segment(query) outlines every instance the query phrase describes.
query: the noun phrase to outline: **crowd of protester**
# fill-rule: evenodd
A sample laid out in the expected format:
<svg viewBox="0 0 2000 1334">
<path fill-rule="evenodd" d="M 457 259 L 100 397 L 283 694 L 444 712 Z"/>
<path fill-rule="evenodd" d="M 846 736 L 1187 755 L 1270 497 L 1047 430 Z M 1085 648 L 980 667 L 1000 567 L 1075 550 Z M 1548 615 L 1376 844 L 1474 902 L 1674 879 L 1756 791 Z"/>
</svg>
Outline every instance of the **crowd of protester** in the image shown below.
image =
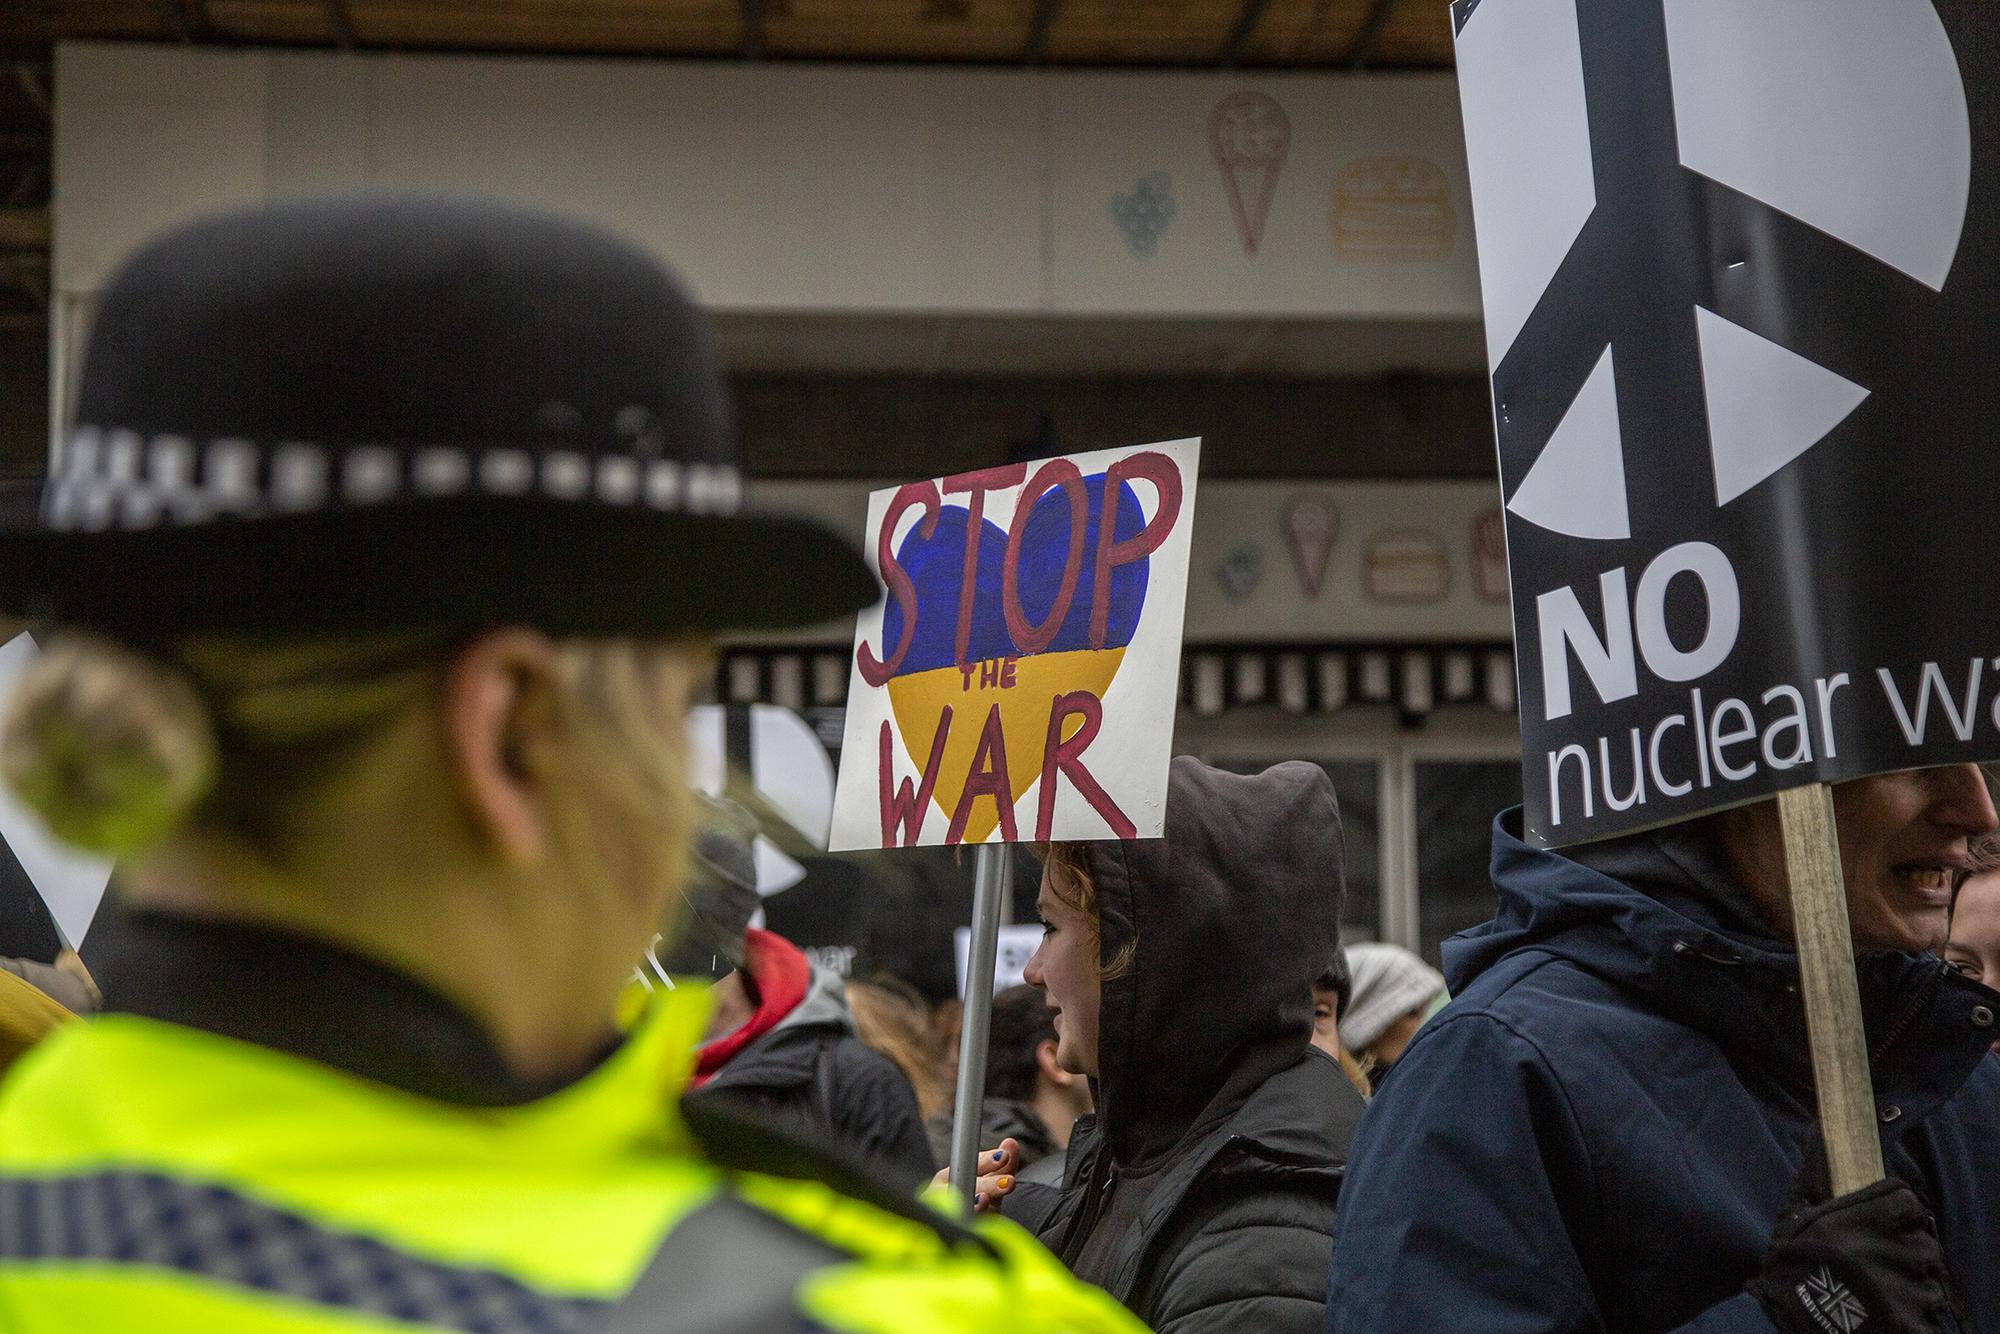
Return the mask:
<svg viewBox="0 0 2000 1334">
<path fill-rule="evenodd" d="M 103 297 L 77 410 L 89 430 L 274 445 L 247 478 L 277 488 L 228 524 L 160 522 L 165 499 L 113 495 L 88 523 L 0 530 L 0 610 L 38 615 L 49 633 L 0 730 L 3 776 L 60 837 L 121 859 L 86 971 L 29 894 L 0 909 L 0 1330 L 536 1330 L 1519 1331 L 2000 1334 L 2000 862 L 1990 784 L 1972 765 L 1862 778 L 1833 794 L 1886 1179 L 1836 1193 L 1821 1145 L 1781 834 L 1770 802 L 1557 852 L 1528 844 L 1516 809 L 1493 824 L 1494 919 L 1445 943 L 1443 973 L 1396 945 L 1339 940 L 1345 847 L 1327 773 L 1296 761 L 1247 776 L 1175 759 L 1163 840 L 1038 846 L 1040 949 L 992 1006 L 978 1179 L 956 1203 L 946 1175 L 960 1011 L 889 975 L 845 980 L 764 927 L 744 813 L 688 790 L 684 725 L 720 632 L 816 621 L 866 603 L 872 577 L 836 536 L 737 508 L 714 483 L 701 504 L 625 504 L 607 479 L 671 461 L 675 487 L 729 469 L 719 382 L 699 317 L 653 262 L 602 234 L 493 205 L 376 199 L 261 207 L 181 230 L 140 253 Z M 505 500 L 443 483 L 400 504 L 337 504 L 312 489 L 295 442 L 405 452 L 412 477 L 446 478 L 439 451 L 555 445 L 587 479 L 509 482 Z M 809 557 L 812 581 L 774 574 Z"/>
</svg>

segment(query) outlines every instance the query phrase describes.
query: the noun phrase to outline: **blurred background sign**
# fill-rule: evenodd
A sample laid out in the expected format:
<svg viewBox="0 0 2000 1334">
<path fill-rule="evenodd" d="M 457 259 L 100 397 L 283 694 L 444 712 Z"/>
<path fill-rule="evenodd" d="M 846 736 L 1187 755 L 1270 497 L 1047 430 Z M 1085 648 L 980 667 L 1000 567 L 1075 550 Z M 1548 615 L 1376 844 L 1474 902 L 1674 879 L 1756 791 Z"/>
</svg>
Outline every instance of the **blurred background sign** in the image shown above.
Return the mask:
<svg viewBox="0 0 2000 1334">
<path fill-rule="evenodd" d="M 30 889 L 45 906 L 66 945 L 80 948 L 106 891 L 111 871 L 111 862 L 78 852 L 55 839 L 38 817 L 23 807 L 4 784 L 0 788 L 0 896 L 15 898 Z M 0 647 L 0 702 L 4 702 L 38 651 L 31 637 L 21 633 Z M 20 916 L 0 910 L 0 915 Z"/>
<path fill-rule="evenodd" d="M 757 820 L 759 831 L 754 847 L 759 893 L 766 898 L 790 888 L 806 876 L 799 859 L 825 852 L 833 799 L 834 769 L 826 748 L 805 718 L 790 710 L 772 705 L 699 705 L 690 713 L 691 777 L 697 790 L 734 800 Z"/>
<path fill-rule="evenodd" d="M 1043 937 L 1043 929 L 1038 923 L 1025 925 L 1003 926 L 1000 931 L 995 963 L 994 994 L 1024 982 L 1023 970 L 1038 948 Z M 963 997 L 967 989 L 971 928 L 961 927 L 954 931 L 954 951 L 959 996 Z"/>
</svg>

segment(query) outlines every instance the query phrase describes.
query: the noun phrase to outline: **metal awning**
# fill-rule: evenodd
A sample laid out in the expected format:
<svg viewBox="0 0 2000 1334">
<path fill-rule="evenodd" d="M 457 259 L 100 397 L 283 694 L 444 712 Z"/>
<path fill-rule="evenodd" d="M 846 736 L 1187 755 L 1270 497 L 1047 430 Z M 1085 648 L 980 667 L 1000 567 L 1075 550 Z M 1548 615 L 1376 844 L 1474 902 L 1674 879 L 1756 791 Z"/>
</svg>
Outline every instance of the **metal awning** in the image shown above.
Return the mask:
<svg viewBox="0 0 2000 1334">
<path fill-rule="evenodd" d="M 1215 716 L 1236 709 L 1267 708 L 1298 715 L 1331 713 L 1353 706 L 1387 707 L 1412 723 L 1445 706 L 1481 706 L 1512 714 L 1516 702 L 1513 654 L 1507 646 L 1494 644 L 1422 645 L 1291 644 L 1258 646 L 1192 645 L 1182 651 L 1181 704 L 1199 716 Z M 716 699 L 728 705 L 773 704 L 795 710 L 843 707 L 849 684 L 850 654 L 821 646 L 744 648 L 724 652 L 716 680 Z"/>
</svg>

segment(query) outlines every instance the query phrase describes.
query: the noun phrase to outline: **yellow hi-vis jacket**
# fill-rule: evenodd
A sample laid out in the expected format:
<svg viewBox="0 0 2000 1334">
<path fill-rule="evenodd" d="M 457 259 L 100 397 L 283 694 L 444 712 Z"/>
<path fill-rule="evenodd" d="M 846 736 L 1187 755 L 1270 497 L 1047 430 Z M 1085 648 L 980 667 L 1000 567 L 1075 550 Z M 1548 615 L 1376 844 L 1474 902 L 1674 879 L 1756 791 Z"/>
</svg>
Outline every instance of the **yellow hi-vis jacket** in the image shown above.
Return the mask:
<svg viewBox="0 0 2000 1334">
<path fill-rule="evenodd" d="M 675 1105 L 708 1009 L 703 995 L 686 989 L 659 998 L 636 1033 L 595 1072 L 524 1106 L 473 1108 L 430 1100 L 267 1048 L 156 1020 L 116 1014 L 69 1025 L 41 1042 L 0 1084 L 0 1330 L 10 1334 L 365 1334 L 585 1334 L 596 1331 L 1009 1331 L 1126 1334 L 1143 1328 L 1103 1292 L 1078 1283 L 1019 1229 L 996 1219 L 965 1228 L 923 1204 L 899 1210 L 859 1202 L 815 1181 L 726 1170 L 711 1161 Z"/>
</svg>

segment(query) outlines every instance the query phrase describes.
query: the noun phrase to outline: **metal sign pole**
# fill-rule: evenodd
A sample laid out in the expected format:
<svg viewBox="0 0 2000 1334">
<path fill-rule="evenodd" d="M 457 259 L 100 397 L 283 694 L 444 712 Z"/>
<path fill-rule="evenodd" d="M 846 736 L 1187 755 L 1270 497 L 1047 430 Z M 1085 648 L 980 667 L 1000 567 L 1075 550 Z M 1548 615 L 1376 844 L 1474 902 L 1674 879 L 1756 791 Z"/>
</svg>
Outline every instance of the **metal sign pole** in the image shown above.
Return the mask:
<svg viewBox="0 0 2000 1334">
<path fill-rule="evenodd" d="M 975 853 L 973 914 L 962 1022 L 951 1147 L 950 1182 L 971 1204 L 977 1189 L 976 1159 L 980 1151 L 981 1111 L 984 1095 L 991 1007 L 1001 906 L 1007 890 L 1010 848 L 1005 843 L 980 844 Z"/>
</svg>

